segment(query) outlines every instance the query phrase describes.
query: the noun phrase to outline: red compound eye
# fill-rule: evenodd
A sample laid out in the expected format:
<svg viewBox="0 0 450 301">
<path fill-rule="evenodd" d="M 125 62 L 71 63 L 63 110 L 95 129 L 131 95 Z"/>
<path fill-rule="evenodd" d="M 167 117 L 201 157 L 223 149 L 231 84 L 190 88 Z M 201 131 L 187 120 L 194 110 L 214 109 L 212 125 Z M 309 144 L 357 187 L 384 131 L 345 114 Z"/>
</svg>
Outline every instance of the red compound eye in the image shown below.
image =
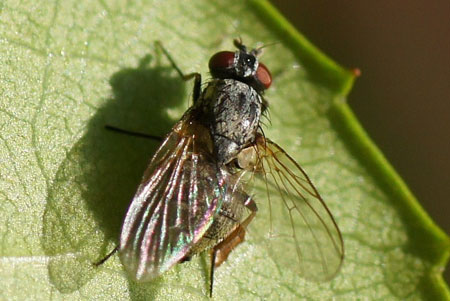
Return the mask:
<svg viewBox="0 0 450 301">
<path fill-rule="evenodd" d="M 270 72 L 266 66 L 263 64 L 261 63 L 260 62 L 256 72 L 256 75 L 255 75 L 259 82 L 267 89 L 269 88 L 272 82 L 272 78 Z"/>
<path fill-rule="evenodd" d="M 210 71 L 218 70 L 227 68 L 231 67 L 234 63 L 234 59 L 235 53 L 233 52 L 227 51 L 223 51 L 217 53 L 213 55 L 209 61 L 209 67 Z"/>
</svg>

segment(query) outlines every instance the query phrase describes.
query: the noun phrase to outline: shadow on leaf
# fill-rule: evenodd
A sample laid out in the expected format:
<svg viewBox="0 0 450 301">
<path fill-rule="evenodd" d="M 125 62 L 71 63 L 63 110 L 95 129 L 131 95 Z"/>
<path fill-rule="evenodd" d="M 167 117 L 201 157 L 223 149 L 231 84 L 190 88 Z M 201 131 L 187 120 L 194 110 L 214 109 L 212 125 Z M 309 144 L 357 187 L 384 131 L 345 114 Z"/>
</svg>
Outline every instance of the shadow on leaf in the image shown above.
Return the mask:
<svg viewBox="0 0 450 301">
<path fill-rule="evenodd" d="M 100 259 L 102 255 L 110 251 L 112 240 L 116 245 L 120 232 L 120 227 L 130 201 L 140 181 L 142 175 L 159 142 L 106 131 L 104 126 L 108 124 L 128 130 L 163 136 L 169 131 L 175 121 L 168 117 L 167 109 L 186 105 L 185 84 L 174 72 L 173 68 L 156 64 L 151 67 L 146 67 L 151 61 L 151 56 L 142 59 L 138 68 L 131 68 L 122 70 L 113 75 L 110 82 L 114 94 L 89 122 L 86 133 L 67 153 L 67 157 L 60 166 L 48 193 L 48 200 L 43 219 L 43 234 L 42 243 L 47 255 L 51 258 L 48 267 L 50 280 L 60 292 L 69 293 L 78 290 L 92 278 L 97 272 L 92 263 Z M 130 284 L 131 291 L 139 284 Z M 148 288 L 155 290 L 157 285 L 152 285 Z"/>
</svg>

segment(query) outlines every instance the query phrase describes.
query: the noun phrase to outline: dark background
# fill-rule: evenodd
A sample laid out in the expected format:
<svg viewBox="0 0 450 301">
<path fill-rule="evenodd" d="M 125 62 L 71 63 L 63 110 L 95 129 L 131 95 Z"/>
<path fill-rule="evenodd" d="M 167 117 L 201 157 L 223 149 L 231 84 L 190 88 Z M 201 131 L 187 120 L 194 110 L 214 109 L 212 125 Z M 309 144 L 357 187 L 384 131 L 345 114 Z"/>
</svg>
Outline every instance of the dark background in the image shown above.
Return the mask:
<svg viewBox="0 0 450 301">
<path fill-rule="evenodd" d="M 422 1 L 418 0 L 404 1 L 383 0 L 379 1 L 295 0 L 272 0 L 273 4 L 312 42 L 337 62 L 346 67 L 359 67 L 363 75 L 358 78 L 349 97 L 349 104 L 368 133 L 400 174 L 434 220 L 448 233 L 450 232 L 450 184 L 450 125 L 450 2 L 446 0 Z M 448 267 L 445 276 L 450 283 L 450 272 Z"/>
</svg>

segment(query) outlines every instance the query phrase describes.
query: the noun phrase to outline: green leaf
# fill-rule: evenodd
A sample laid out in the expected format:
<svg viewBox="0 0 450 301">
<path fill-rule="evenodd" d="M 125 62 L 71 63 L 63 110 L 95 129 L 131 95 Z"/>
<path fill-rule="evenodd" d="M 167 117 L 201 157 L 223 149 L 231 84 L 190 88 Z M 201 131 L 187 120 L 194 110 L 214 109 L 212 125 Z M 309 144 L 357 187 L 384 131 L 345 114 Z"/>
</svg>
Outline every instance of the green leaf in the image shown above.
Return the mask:
<svg viewBox="0 0 450 301">
<path fill-rule="evenodd" d="M 104 131 L 104 124 L 163 136 L 188 107 L 192 84 L 182 82 L 166 60 L 154 47 L 154 40 L 161 40 L 185 73 L 200 71 L 207 80 L 207 60 L 216 51 L 232 48 L 232 38 L 240 36 L 249 47 L 261 43 L 281 42 L 266 48 L 262 61 L 273 71 L 274 83 L 265 95 L 270 104 L 270 123 L 264 132 L 279 144 L 305 168 L 336 218 L 344 238 L 346 255 L 341 272 L 332 281 L 323 283 L 308 282 L 290 270 L 277 265 L 277 254 L 269 254 L 263 225 L 268 223 L 268 205 L 263 197 L 258 198 L 259 213 L 249 230 L 246 242 L 239 246 L 216 272 L 214 295 L 216 299 L 358 299 L 450 299 L 450 292 L 440 276 L 450 251 L 449 238 L 430 220 L 402 181 L 363 131 L 344 100 L 354 80 L 353 74 L 328 59 L 298 33 L 265 1 L 128 1 L 3 1 L 0 5 L 0 92 L 0 242 L 0 300 L 89 299 L 119 300 L 134 299 L 207 299 L 209 261 L 206 255 L 177 266 L 151 283 L 137 284 L 126 275 L 118 258 L 114 256 L 99 268 L 92 268 L 92 262 L 100 259 L 117 244 L 122 219 L 148 161 L 157 146 L 155 142 Z"/>
</svg>

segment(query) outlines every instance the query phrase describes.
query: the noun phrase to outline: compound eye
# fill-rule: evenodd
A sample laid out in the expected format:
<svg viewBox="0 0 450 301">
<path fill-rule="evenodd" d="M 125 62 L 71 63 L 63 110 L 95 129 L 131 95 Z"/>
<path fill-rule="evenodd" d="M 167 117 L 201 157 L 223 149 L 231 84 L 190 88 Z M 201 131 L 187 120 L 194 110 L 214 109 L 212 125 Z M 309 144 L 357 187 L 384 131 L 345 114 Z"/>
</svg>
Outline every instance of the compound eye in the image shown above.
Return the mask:
<svg viewBox="0 0 450 301">
<path fill-rule="evenodd" d="M 267 89 L 269 88 L 272 82 L 272 78 L 270 72 L 266 66 L 263 64 L 261 63 L 260 62 L 255 75 L 255 76 L 258 81 Z"/>
<path fill-rule="evenodd" d="M 233 66 L 234 62 L 235 53 L 234 52 L 226 51 L 222 51 L 215 54 L 210 58 L 209 63 L 209 67 L 210 71 L 218 70 L 223 69 L 229 68 Z"/>
</svg>

